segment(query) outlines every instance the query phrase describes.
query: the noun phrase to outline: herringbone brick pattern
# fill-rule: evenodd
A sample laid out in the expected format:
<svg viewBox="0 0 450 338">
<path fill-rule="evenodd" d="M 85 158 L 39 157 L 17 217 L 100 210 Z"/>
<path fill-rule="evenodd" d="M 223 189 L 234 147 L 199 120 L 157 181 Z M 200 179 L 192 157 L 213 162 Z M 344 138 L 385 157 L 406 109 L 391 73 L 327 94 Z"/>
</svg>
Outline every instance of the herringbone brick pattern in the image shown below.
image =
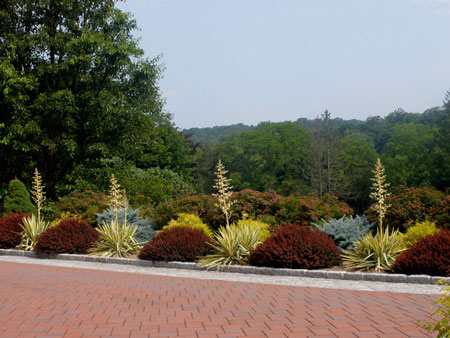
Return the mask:
<svg viewBox="0 0 450 338">
<path fill-rule="evenodd" d="M 417 319 L 426 319 L 435 297 L 429 295 L 352 291 L 217 281 L 154 276 L 103 271 L 0 262 L 0 337 L 26 337 L 49 336 L 82 337 L 273 337 L 427 337 L 426 332 L 416 327 Z"/>
</svg>

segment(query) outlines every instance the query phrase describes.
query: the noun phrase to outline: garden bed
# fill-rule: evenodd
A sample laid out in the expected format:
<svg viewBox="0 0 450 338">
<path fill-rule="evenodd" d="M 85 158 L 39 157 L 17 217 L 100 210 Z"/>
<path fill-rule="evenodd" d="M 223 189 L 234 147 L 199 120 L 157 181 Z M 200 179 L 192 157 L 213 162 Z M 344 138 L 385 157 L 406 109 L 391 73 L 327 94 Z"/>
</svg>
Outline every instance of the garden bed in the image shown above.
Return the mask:
<svg viewBox="0 0 450 338">
<path fill-rule="evenodd" d="M 342 280 L 364 281 L 417 284 L 437 284 L 439 280 L 444 280 L 450 283 L 450 278 L 424 275 L 411 275 L 399 274 L 377 273 L 353 272 L 339 270 L 321 269 L 317 270 L 277 268 L 246 266 L 232 265 L 228 267 L 214 268 L 208 269 L 211 271 L 216 271 L 238 273 L 266 275 L 285 276 L 291 276 L 315 278 L 337 279 Z M 209 270 L 195 263 L 187 262 L 172 262 L 141 260 L 134 258 L 108 258 L 85 255 L 71 254 L 57 254 L 51 255 L 12 249 L 0 249 L 0 255 L 30 257 L 35 258 L 93 262 L 100 263 L 118 264 L 151 267 L 168 268 L 194 270 Z"/>
</svg>

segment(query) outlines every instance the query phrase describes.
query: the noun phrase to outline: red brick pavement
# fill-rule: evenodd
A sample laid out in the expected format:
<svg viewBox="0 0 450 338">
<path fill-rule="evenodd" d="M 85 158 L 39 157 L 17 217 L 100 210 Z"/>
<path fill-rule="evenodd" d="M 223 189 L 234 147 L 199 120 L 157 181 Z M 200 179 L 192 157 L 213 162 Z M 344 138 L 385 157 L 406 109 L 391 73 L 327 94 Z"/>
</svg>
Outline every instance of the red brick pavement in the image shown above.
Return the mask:
<svg viewBox="0 0 450 338">
<path fill-rule="evenodd" d="M 427 317 L 435 297 L 426 295 L 337 290 L 307 287 L 295 287 L 155 276 L 103 271 L 0 262 L 0 337 L 24 337 L 47 336 L 82 337 L 268 337 L 424 337 L 429 336 L 422 330 L 417 328 L 416 321 Z"/>
</svg>

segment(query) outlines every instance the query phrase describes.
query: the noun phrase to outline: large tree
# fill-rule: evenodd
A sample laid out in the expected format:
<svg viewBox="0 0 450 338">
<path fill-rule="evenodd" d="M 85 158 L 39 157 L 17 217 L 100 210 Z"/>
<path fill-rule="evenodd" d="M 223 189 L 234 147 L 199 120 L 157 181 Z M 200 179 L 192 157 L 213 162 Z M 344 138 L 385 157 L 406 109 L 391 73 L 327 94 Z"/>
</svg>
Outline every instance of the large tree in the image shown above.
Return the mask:
<svg viewBox="0 0 450 338">
<path fill-rule="evenodd" d="M 162 71 L 157 59 L 147 59 L 132 32 L 138 27 L 130 15 L 117 9 L 114 0 L 5 0 L 0 5 L 0 165 L 2 169 L 0 182 L 4 183 L 15 176 L 24 177 L 35 165 L 41 170 L 48 187 L 54 196 L 53 187 L 67 187 L 67 177 L 75 178 L 71 175 L 73 168 L 81 166 L 96 167 L 100 160 L 117 156 L 140 161 L 139 165 L 145 165 L 153 146 L 161 151 L 164 140 L 158 127 L 171 128 L 170 116 L 162 112 L 163 103 L 157 83 Z M 158 161 L 153 158 L 150 162 L 152 166 L 158 165 Z M 163 167 L 170 167 L 165 158 Z"/>
</svg>

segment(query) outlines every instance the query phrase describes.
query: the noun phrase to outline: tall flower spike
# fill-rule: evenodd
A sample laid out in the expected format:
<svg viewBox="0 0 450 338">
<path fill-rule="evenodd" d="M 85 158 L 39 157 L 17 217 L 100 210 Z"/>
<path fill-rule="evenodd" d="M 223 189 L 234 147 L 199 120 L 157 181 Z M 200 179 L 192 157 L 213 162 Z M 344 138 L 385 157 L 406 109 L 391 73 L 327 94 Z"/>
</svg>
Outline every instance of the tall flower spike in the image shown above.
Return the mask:
<svg viewBox="0 0 450 338">
<path fill-rule="evenodd" d="M 381 230 L 383 226 L 383 219 L 385 215 L 387 210 L 391 206 L 386 203 L 386 199 L 390 194 L 387 190 L 390 184 L 386 182 L 386 178 L 384 166 L 382 164 L 380 158 L 378 158 L 375 170 L 373 170 L 374 177 L 372 178 L 373 184 L 371 190 L 370 197 L 376 201 L 375 205 L 375 209 L 378 215 L 378 223 Z"/>
<path fill-rule="evenodd" d="M 111 208 L 112 207 L 117 220 L 118 217 L 119 209 L 122 205 L 122 200 L 123 198 L 120 186 L 117 181 L 114 175 L 115 174 L 111 174 L 110 183 L 110 187 L 108 196 Z"/>
<path fill-rule="evenodd" d="M 232 212 L 231 208 L 234 203 L 231 199 L 232 195 L 232 191 L 231 180 L 226 177 L 227 172 L 225 168 L 220 159 L 219 160 L 216 169 L 215 175 L 216 175 L 215 183 L 214 187 L 217 191 L 217 193 L 212 195 L 217 198 L 218 202 L 217 206 L 221 209 L 225 216 L 227 226 L 229 226 L 229 221 Z"/>
<path fill-rule="evenodd" d="M 32 197 L 37 209 L 37 217 L 39 221 L 40 219 L 40 214 L 45 198 L 44 186 L 42 182 L 42 178 L 37 168 L 35 168 L 32 185 L 32 192 L 31 190 Z"/>
</svg>

